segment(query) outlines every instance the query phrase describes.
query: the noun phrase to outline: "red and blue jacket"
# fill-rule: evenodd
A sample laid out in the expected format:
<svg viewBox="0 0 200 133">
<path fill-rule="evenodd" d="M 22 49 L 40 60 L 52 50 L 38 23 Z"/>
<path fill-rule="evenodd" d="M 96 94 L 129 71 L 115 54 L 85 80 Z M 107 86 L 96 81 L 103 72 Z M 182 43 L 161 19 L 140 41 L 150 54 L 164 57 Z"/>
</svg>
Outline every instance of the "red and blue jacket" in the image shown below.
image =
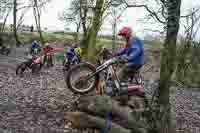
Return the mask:
<svg viewBox="0 0 200 133">
<path fill-rule="evenodd" d="M 128 59 L 128 64 L 139 64 L 143 65 L 144 63 L 144 45 L 142 40 L 137 37 L 131 37 L 129 41 L 128 42 L 128 43 L 125 48 L 122 48 L 118 54 L 119 55 L 126 55 Z"/>
</svg>

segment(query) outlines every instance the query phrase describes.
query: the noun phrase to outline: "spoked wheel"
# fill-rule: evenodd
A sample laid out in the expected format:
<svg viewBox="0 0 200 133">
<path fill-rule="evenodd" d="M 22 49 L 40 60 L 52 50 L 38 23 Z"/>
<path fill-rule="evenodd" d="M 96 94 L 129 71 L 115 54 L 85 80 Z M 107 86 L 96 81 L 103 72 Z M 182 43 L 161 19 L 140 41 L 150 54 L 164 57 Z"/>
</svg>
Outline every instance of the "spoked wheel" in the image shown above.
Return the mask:
<svg viewBox="0 0 200 133">
<path fill-rule="evenodd" d="M 42 66 L 42 63 L 37 63 L 39 64 L 34 64 L 32 67 L 32 73 L 37 73 L 41 70 Z"/>
<path fill-rule="evenodd" d="M 70 69 L 70 65 L 69 64 L 65 64 L 63 68 L 64 73 L 65 72 L 69 70 Z"/>
<path fill-rule="evenodd" d="M 90 64 L 84 63 L 77 65 L 71 68 L 66 76 L 66 83 L 68 87 L 72 92 L 81 94 L 85 94 L 90 92 L 95 89 L 95 88 L 98 84 L 99 77 L 98 74 L 94 76 L 87 80 L 86 79 L 92 74 L 96 71 L 96 68 Z"/>
<path fill-rule="evenodd" d="M 16 75 L 17 75 L 21 74 L 21 76 L 24 72 L 26 68 L 27 67 L 25 62 L 21 63 L 21 64 L 17 66 L 16 71 Z"/>
<path fill-rule="evenodd" d="M 71 61 L 63 61 L 63 70 L 64 72 L 69 71 L 71 65 Z"/>
<path fill-rule="evenodd" d="M 131 77 L 129 80 L 130 83 L 134 83 L 138 85 L 144 85 L 144 79 L 140 72 L 136 72 L 133 76 L 132 74 Z"/>
</svg>

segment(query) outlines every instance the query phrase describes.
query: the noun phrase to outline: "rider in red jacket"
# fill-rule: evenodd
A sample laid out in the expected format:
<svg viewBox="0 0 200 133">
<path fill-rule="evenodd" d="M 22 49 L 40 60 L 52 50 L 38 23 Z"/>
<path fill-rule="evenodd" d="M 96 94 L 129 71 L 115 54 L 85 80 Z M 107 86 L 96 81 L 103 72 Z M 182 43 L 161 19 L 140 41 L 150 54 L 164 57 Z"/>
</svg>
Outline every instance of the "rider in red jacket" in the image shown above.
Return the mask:
<svg viewBox="0 0 200 133">
<path fill-rule="evenodd" d="M 126 41 L 126 45 L 125 46 L 117 55 L 121 56 L 121 55 L 125 56 L 125 63 L 126 63 L 122 69 L 119 75 L 119 78 L 121 82 L 126 82 L 128 80 L 130 72 L 131 73 L 136 73 L 143 66 L 144 62 L 144 45 L 141 39 L 138 37 L 132 34 L 132 29 L 129 27 L 124 27 L 119 31 L 118 35 L 123 37 Z"/>
<path fill-rule="evenodd" d="M 50 53 L 54 51 L 54 47 L 53 49 L 51 46 L 50 47 L 48 43 L 45 43 L 43 50 L 43 52 L 46 56 L 47 53 Z"/>
<path fill-rule="evenodd" d="M 52 47 L 48 45 L 50 44 L 46 43 L 45 42 L 44 48 L 42 49 L 44 56 L 45 54 L 44 58 L 44 62 L 46 62 L 46 58 L 49 53 L 50 57 L 50 63 L 52 67 L 53 65 L 53 58 L 51 54 L 52 53 L 56 50 Z M 48 65 L 48 62 L 47 63 Z"/>
</svg>

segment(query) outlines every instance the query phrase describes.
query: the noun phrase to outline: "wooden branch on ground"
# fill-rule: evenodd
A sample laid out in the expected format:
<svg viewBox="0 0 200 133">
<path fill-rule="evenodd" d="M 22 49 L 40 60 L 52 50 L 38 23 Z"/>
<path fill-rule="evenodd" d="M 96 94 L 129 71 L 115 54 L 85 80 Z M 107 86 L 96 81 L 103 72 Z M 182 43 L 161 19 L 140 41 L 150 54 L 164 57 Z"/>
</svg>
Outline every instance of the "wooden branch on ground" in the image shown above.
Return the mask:
<svg viewBox="0 0 200 133">
<path fill-rule="evenodd" d="M 73 128 L 84 129 L 89 128 L 100 129 L 100 130 L 104 128 L 105 126 L 105 120 L 101 118 L 95 117 L 82 112 L 66 112 L 64 117 L 66 121 L 70 121 L 72 123 L 73 127 Z M 131 133 L 131 131 L 122 127 L 119 125 L 112 122 L 110 122 L 110 125 L 108 131 L 110 133 Z"/>
<path fill-rule="evenodd" d="M 135 120 L 134 114 L 133 114 L 132 110 L 128 107 L 120 106 L 117 101 L 112 100 L 110 97 L 106 96 L 91 96 L 87 97 L 82 97 L 79 99 L 78 108 L 82 111 L 90 113 L 95 115 L 102 116 L 107 112 L 109 112 L 114 116 L 120 119 L 120 125 L 128 129 L 130 129 L 138 133 L 144 133 L 148 130 L 146 125 L 145 124 Z"/>
</svg>

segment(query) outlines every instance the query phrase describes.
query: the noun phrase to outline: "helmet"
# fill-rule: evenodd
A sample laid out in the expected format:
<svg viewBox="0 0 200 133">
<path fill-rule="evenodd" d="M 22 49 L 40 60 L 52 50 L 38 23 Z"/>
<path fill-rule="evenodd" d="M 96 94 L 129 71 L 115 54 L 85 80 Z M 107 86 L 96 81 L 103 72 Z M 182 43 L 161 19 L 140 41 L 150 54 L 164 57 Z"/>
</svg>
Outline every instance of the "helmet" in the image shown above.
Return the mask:
<svg viewBox="0 0 200 133">
<path fill-rule="evenodd" d="M 45 47 L 49 46 L 49 43 L 45 43 L 44 45 Z"/>
<path fill-rule="evenodd" d="M 74 49 L 75 54 L 79 56 L 81 56 L 82 52 L 82 49 L 79 47 L 78 47 Z"/>
<path fill-rule="evenodd" d="M 76 44 L 73 44 L 74 49 L 75 48 L 79 47 L 78 43 L 74 43 Z"/>
<path fill-rule="evenodd" d="M 34 40 L 33 43 L 37 43 L 37 40 Z"/>
<path fill-rule="evenodd" d="M 124 27 L 119 31 L 118 35 L 123 36 L 125 36 L 127 38 L 131 36 L 132 34 L 132 29 L 129 27 Z"/>
</svg>

